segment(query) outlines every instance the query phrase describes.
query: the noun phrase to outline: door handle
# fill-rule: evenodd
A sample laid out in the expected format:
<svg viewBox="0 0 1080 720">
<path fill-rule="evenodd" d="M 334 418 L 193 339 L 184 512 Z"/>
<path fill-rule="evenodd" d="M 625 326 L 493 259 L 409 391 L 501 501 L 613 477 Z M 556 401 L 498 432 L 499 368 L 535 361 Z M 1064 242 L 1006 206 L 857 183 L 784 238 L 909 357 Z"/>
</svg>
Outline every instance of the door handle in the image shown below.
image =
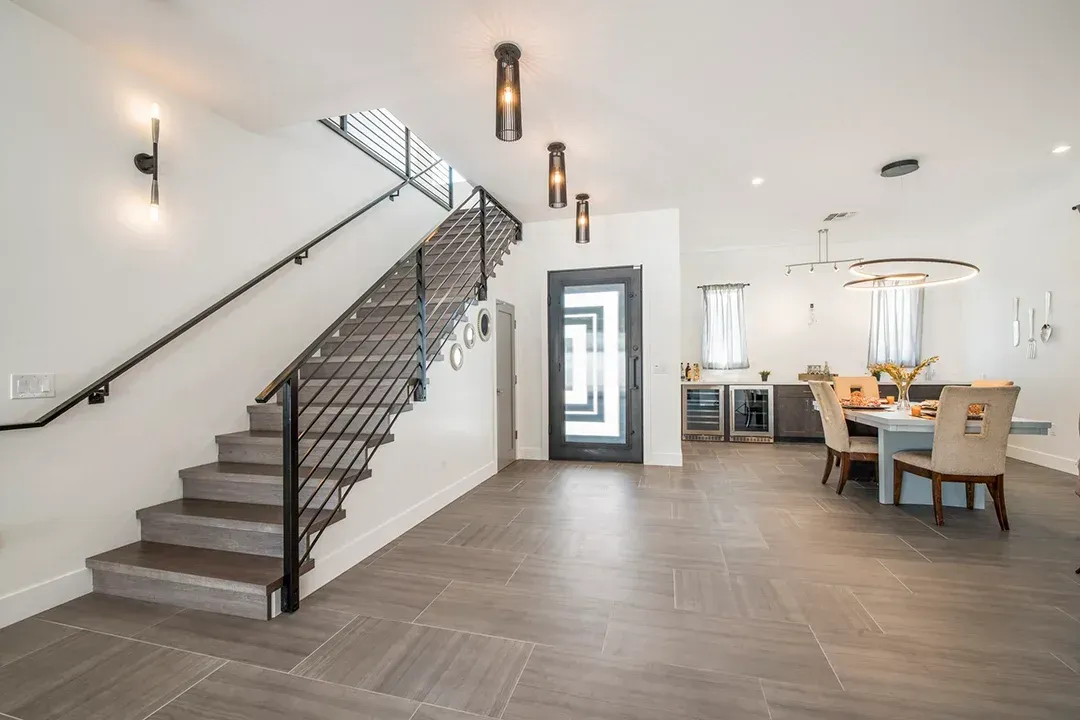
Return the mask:
<svg viewBox="0 0 1080 720">
<path fill-rule="evenodd" d="M 633 383 L 632 390 L 640 390 L 640 358 L 635 355 L 632 359 L 632 365 Z"/>
</svg>

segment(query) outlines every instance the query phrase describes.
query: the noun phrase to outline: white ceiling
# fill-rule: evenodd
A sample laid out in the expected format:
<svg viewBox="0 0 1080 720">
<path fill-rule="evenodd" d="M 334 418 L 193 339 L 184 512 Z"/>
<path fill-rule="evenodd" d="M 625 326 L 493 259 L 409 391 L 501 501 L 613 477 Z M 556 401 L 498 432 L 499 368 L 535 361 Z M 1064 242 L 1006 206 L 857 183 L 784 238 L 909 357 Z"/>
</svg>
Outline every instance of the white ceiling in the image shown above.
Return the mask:
<svg viewBox="0 0 1080 720">
<path fill-rule="evenodd" d="M 592 194 L 594 214 L 679 206 L 682 212 L 684 248 L 712 249 L 737 245 L 816 243 L 821 219 L 830 211 L 859 210 L 859 216 L 833 231 L 833 241 L 891 238 L 903 233 L 946 234 L 1003 203 L 1079 175 L 1080 161 L 1080 2 L 1074 0 L 379 0 L 97 0 L 16 0 L 24 7 L 249 128 L 258 130 L 379 106 L 389 107 L 472 181 L 486 186 L 527 221 L 569 216 L 546 208 L 546 144 L 555 140 L 566 142 L 569 190 Z M 515 144 L 494 139 L 494 45 L 508 39 L 523 47 L 524 138 Z M 879 165 L 908 155 L 921 159 L 923 170 L 901 182 L 877 177 Z M 1071 154 L 1051 155 L 1059 142 L 1078 146 Z M 755 175 L 767 179 L 759 188 L 749 184 Z"/>
</svg>

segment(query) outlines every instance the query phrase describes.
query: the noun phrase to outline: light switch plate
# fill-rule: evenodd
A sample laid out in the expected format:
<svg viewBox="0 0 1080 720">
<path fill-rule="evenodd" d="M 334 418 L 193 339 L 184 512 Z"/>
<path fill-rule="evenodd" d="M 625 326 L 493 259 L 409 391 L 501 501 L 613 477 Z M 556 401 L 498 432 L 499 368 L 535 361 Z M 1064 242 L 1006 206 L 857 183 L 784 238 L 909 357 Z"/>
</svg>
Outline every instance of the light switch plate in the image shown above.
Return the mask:
<svg viewBox="0 0 1080 720">
<path fill-rule="evenodd" d="M 12 399 L 50 398 L 55 396 L 54 374 L 11 374 L 10 395 Z"/>
</svg>

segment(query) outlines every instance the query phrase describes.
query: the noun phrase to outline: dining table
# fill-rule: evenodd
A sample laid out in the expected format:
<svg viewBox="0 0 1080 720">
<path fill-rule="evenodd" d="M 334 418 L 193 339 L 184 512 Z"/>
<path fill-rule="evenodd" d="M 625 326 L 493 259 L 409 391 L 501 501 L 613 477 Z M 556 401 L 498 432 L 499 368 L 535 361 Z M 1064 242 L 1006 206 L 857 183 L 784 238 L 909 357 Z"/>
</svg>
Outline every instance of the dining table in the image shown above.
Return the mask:
<svg viewBox="0 0 1080 720">
<path fill-rule="evenodd" d="M 929 418 L 911 416 L 911 411 L 891 408 L 878 410 L 844 409 L 845 417 L 849 421 L 877 429 L 878 435 L 878 465 L 879 503 L 893 504 L 894 471 L 893 454 L 905 450 L 928 450 L 933 448 L 935 421 Z M 931 480 L 906 472 L 903 482 L 901 504 L 932 505 Z M 1011 435 L 1049 435 L 1052 422 L 1028 419 L 1013 416 L 1010 431 Z M 963 483 L 944 483 L 942 487 L 942 501 L 945 506 L 967 507 L 966 489 Z M 985 485 L 976 485 L 975 508 L 985 509 Z M 967 431 L 973 433 L 980 432 L 982 420 L 968 420 Z"/>
</svg>

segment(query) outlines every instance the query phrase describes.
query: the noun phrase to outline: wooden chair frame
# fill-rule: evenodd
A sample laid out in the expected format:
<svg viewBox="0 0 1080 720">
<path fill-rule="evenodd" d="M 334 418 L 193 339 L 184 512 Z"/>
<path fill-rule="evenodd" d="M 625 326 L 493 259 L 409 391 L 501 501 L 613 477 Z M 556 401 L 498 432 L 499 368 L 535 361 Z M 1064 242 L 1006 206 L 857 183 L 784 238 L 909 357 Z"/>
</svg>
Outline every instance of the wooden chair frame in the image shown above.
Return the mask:
<svg viewBox="0 0 1080 720">
<path fill-rule="evenodd" d="M 900 504 L 904 471 L 908 472 L 931 480 L 935 521 L 938 526 L 944 526 L 944 515 L 942 499 L 942 484 L 946 482 L 962 483 L 966 485 L 967 509 L 974 509 L 975 484 L 985 484 L 990 493 L 1001 531 L 1009 531 L 1009 525 L 1004 494 L 1004 475 L 989 476 L 952 475 L 933 472 L 927 468 L 917 466 L 898 460 L 894 460 L 894 505 Z"/>
<path fill-rule="evenodd" d="M 834 465 L 840 468 L 840 476 L 836 492 L 840 496 L 850 475 L 852 461 L 872 461 L 875 465 L 875 476 L 877 471 L 878 453 L 850 452 L 838 452 L 826 446 L 827 451 L 826 464 L 821 482 L 823 485 L 827 483 Z"/>
</svg>

